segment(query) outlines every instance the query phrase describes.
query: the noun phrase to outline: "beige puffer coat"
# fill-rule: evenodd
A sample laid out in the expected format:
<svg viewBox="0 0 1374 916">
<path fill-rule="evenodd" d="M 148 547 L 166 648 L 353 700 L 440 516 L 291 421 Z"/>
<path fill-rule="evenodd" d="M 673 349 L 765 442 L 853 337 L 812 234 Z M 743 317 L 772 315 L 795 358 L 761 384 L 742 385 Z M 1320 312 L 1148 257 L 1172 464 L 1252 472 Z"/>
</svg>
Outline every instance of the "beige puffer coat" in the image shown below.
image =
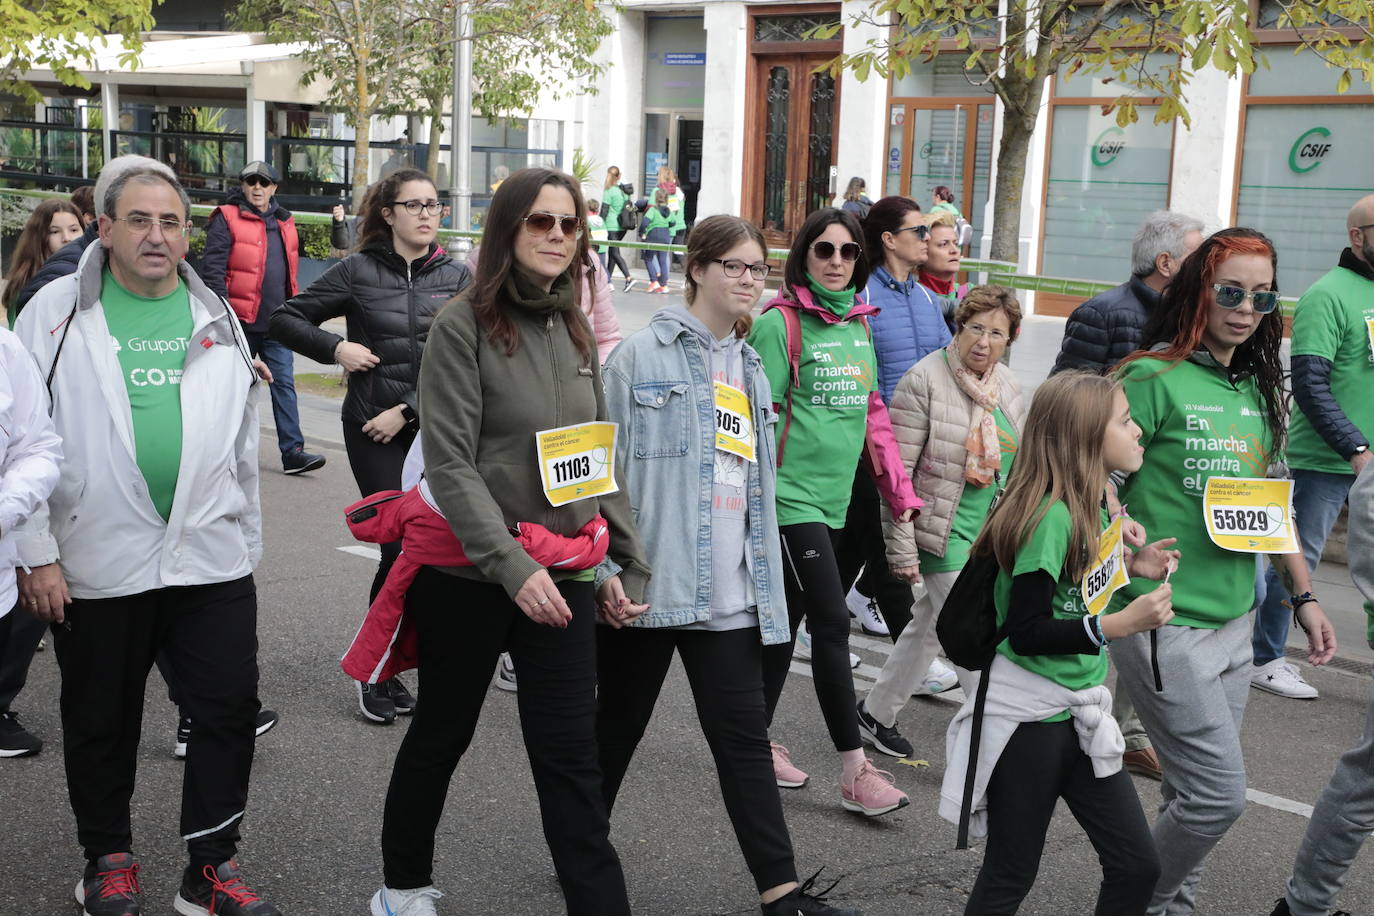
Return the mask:
<svg viewBox="0 0 1374 916">
<path fill-rule="evenodd" d="M 902 463 L 909 470 L 917 493 L 926 503 L 914 523 L 899 524 L 884 508 L 884 529 L 889 566 L 896 567 L 916 565 L 918 549 L 937 556 L 944 556 L 952 525 L 965 486 L 964 469 L 967 453 L 964 443 L 973 417 L 974 403 L 959 387 L 947 360 L 958 357 L 944 348 L 930 353 L 907 371 L 896 388 L 889 410 L 894 434 L 899 446 Z M 1019 436 L 1024 423 L 1026 410 L 1022 393 L 1009 367 L 999 362 L 993 368 L 1000 386 L 1000 407 Z"/>
</svg>

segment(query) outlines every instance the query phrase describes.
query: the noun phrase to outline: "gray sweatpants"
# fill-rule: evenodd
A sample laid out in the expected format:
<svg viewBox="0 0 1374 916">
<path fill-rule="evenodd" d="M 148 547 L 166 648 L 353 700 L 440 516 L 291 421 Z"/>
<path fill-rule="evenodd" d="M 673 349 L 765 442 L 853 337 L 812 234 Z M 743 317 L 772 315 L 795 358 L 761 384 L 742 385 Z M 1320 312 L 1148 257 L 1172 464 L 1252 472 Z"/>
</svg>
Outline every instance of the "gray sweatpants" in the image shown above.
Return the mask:
<svg viewBox="0 0 1374 916">
<path fill-rule="evenodd" d="M 1333 775 L 1316 805 L 1295 862 L 1294 871 L 1287 885 L 1286 898 L 1293 916 L 1327 916 L 1362 845 L 1374 830 L 1374 696 L 1372 694 L 1361 742 L 1341 757 Z"/>
<path fill-rule="evenodd" d="M 1168 625 L 1158 630 L 1158 656 L 1163 692 L 1154 689 L 1148 632 L 1111 642 L 1110 652 L 1120 680 L 1126 681 L 1138 714 L 1153 743 L 1163 769 L 1162 800 L 1153 833 L 1161 864 L 1161 876 L 1147 912 L 1148 916 L 1181 916 L 1192 913 L 1204 858 L 1246 808 L 1246 781 L 1240 736 L 1252 665 L 1252 615 L 1247 614 L 1215 630 Z"/>
</svg>

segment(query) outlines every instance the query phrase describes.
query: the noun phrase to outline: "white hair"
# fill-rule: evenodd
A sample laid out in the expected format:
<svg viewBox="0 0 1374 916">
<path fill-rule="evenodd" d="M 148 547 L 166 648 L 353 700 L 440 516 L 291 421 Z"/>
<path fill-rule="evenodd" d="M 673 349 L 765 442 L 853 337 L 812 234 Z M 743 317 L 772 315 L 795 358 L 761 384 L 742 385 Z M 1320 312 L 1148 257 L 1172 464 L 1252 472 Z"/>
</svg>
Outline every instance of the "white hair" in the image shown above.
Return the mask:
<svg viewBox="0 0 1374 916">
<path fill-rule="evenodd" d="M 1132 246 L 1132 275 L 1145 278 L 1156 270 L 1156 260 L 1159 254 L 1167 254 L 1179 260 L 1185 252 L 1185 237 L 1192 231 L 1204 233 L 1204 223 L 1195 217 L 1168 210 L 1157 210 L 1150 214 L 1135 235 Z"/>
<path fill-rule="evenodd" d="M 111 217 L 115 216 L 118 199 L 128 179 L 137 175 L 155 175 L 166 180 L 180 193 L 189 218 L 190 212 L 190 200 L 180 185 L 175 173 L 168 165 L 155 159 L 138 155 L 124 155 L 111 160 L 100 170 L 94 188 L 94 204 L 100 211 Z"/>
</svg>

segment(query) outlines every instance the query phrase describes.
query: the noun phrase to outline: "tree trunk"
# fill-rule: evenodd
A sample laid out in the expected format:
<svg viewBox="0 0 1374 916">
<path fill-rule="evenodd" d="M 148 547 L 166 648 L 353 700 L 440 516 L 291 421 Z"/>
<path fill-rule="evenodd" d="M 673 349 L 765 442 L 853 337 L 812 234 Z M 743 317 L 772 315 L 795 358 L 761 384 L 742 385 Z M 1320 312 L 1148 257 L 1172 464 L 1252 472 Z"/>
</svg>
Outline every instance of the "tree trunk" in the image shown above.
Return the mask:
<svg viewBox="0 0 1374 916">
<path fill-rule="evenodd" d="M 1030 144 L 1038 119 L 1045 78 L 1040 72 L 1028 79 L 1017 75 L 1004 79 L 1005 95 L 1003 99 L 1004 119 L 997 161 L 997 177 L 994 190 L 993 229 L 990 252 L 990 259 L 1019 263 L 1019 240 L 1024 189 Z M 1030 265 L 1019 265 L 1022 273 L 1030 273 Z"/>
<path fill-rule="evenodd" d="M 354 160 L 352 180 L 353 198 L 353 211 L 359 213 L 369 180 L 370 113 L 358 109 L 354 113 L 356 120 L 355 131 Z"/>
<path fill-rule="evenodd" d="M 426 171 L 437 183 L 441 159 L 441 148 L 444 115 L 443 106 L 443 97 L 428 100 L 430 124 L 428 148 L 428 160 L 426 164 Z"/>
</svg>

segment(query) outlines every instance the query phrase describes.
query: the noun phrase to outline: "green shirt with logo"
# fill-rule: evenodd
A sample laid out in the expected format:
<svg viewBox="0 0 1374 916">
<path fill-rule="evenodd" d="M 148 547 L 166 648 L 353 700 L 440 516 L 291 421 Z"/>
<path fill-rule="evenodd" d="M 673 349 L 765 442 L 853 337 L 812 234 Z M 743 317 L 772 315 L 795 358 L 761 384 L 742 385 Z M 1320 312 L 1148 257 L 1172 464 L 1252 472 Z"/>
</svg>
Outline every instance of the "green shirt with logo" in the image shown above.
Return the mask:
<svg viewBox="0 0 1374 916">
<path fill-rule="evenodd" d="M 1012 573 L 1000 570 L 993 590 L 999 627 L 1006 622 L 1011 604 L 1012 581 L 1015 576 L 1043 571 L 1057 579 L 1050 610 L 1056 619 L 1080 620 L 1087 615 L 1087 609 L 1082 600 L 1080 582 L 1068 578 L 1065 568 L 1073 523 L 1068 507 L 1060 500 L 1049 505 L 1041 519 L 1017 553 Z M 998 645 L 998 652 L 1022 668 L 1045 677 L 1070 690 L 1085 690 L 1105 683 L 1108 664 L 1107 653 L 1021 656 L 1012 650 L 1009 638 Z M 1044 720 L 1049 722 L 1066 720 L 1071 714 L 1066 710 Z M 1103 511 L 1102 520 L 1104 529 L 1107 519 Z"/>
<path fill-rule="evenodd" d="M 1216 629 L 1251 610 L 1255 596 L 1255 560 L 1252 554 L 1224 550 L 1213 543 L 1206 530 L 1203 503 L 1205 485 L 1211 477 L 1264 478 L 1270 461 L 1271 441 L 1263 413 L 1263 401 L 1253 376 L 1232 384 L 1226 371 L 1205 354 L 1173 364 L 1152 357 L 1133 361 L 1120 372 L 1133 419 L 1142 431 L 1140 443 L 1145 449 L 1143 466 L 1120 488 L 1119 497 L 1131 516 L 1144 526 L 1150 541 L 1175 536 L 1181 555 L 1179 569 L 1171 578 L 1174 625 Z M 1129 601 L 1158 587 L 1156 581 L 1137 578 L 1115 594 L 1108 612 L 1122 609 Z"/>
<path fill-rule="evenodd" d="M 918 551 L 919 567 L 924 572 L 943 572 L 960 570 L 967 564 L 970 551 L 988 516 L 998 486 L 993 482 L 983 488 L 966 481 L 953 519 L 944 556 L 938 557 L 924 551 Z M 1016 455 L 1018 440 L 1015 430 L 1000 408 L 994 412 L 1001 452 L 1001 480 L 1004 487 L 1009 477 Z"/>
<path fill-rule="evenodd" d="M 802 345 L 799 366 L 800 385 L 792 391 L 792 416 L 785 443 L 781 435 L 787 420 L 785 405 L 777 427 L 784 458 L 778 472 L 776 502 L 779 525 L 820 522 L 836 530 L 844 526 L 853 480 L 866 435 L 869 394 L 876 389 L 876 360 L 865 324 L 857 319 L 832 323 L 801 310 Z M 758 352 L 776 403 L 784 405 L 791 378 L 785 323 L 780 308 L 768 310 L 756 320 L 747 342 Z"/>
<path fill-rule="evenodd" d="M 1292 356 L 1317 356 L 1331 361 L 1330 389 L 1335 401 L 1353 424 L 1367 436 L 1374 437 L 1374 334 L 1374 282 L 1344 267 L 1337 266 L 1321 277 L 1299 300 L 1292 327 Z M 1353 475 L 1349 462 L 1331 449 L 1314 428 L 1304 412 L 1296 407 L 1291 414 L 1287 460 L 1290 468 Z"/>
<path fill-rule="evenodd" d="M 121 287 L 107 268 L 103 277 L 100 300 L 124 378 L 131 409 L 137 464 L 146 482 L 153 505 L 165 521 L 169 516 L 177 484 L 182 447 L 182 412 L 180 390 L 182 372 L 193 327 L 188 289 L 183 281 L 167 296 L 150 299 L 135 295 Z"/>
</svg>

